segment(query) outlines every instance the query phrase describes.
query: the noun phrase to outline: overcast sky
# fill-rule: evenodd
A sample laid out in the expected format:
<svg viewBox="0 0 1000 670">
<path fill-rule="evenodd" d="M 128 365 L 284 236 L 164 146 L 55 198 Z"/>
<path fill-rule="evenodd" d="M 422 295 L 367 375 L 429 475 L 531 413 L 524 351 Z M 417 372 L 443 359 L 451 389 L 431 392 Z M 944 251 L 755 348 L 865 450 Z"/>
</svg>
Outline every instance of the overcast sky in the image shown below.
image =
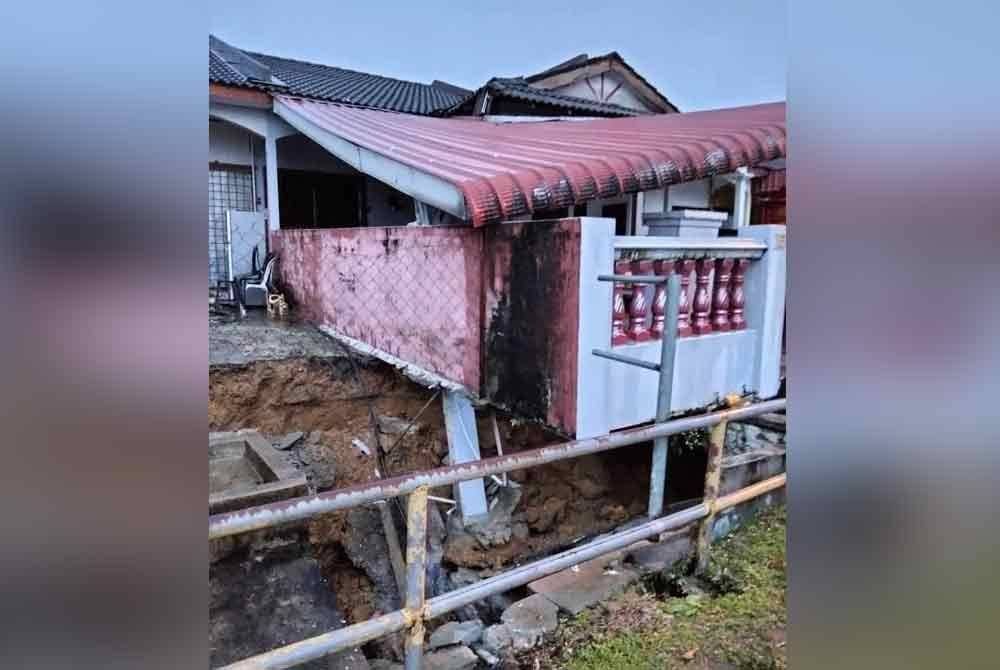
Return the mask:
<svg viewBox="0 0 1000 670">
<path fill-rule="evenodd" d="M 235 47 L 422 82 L 440 79 L 474 90 L 491 77 L 532 74 L 580 53 L 595 55 L 615 50 L 683 111 L 784 100 L 786 95 L 786 9 L 784 1 L 700 3 L 696 2 L 579 0 L 554 8 L 553 3 L 512 1 L 493 2 L 426 0 L 400 3 L 323 0 L 212 0 L 210 31 Z"/>
</svg>

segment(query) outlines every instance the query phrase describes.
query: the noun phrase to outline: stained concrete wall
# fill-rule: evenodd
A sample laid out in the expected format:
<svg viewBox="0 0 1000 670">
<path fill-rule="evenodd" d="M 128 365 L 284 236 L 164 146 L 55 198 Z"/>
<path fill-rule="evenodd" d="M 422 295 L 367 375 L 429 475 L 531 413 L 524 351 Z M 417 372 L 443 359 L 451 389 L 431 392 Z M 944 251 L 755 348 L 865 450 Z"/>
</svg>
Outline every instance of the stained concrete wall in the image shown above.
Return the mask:
<svg viewBox="0 0 1000 670">
<path fill-rule="evenodd" d="M 576 429 L 578 334 L 580 326 L 580 260 L 583 219 L 571 218 L 548 221 L 508 223 L 484 228 L 484 315 L 483 350 L 485 355 L 483 375 L 483 395 L 518 414 L 543 419 L 550 425 L 572 434 Z M 602 219 L 609 226 L 614 222 Z"/>
</svg>

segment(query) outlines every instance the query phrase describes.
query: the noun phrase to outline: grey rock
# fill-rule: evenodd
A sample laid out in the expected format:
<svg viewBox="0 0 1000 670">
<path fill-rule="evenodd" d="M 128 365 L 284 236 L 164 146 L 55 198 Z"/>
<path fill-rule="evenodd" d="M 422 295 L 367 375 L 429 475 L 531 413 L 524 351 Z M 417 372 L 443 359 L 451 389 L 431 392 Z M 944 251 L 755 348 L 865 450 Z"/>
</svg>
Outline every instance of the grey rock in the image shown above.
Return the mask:
<svg viewBox="0 0 1000 670">
<path fill-rule="evenodd" d="M 679 533 L 673 534 L 656 543 L 652 543 L 630 551 L 627 559 L 642 572 L 661 572 L 673 566 L 677 561 L 687 558 L 692 549 L 691 533 L 686 531 Z"/>
<path fill-rule="evenodd" d="M 476 654 L 484 663 L 490 667 L 497 666 L 502 660 L 490 652 L 483 647 L 474 647 L 473 650 Z"/>
<path fill-rule="evenodd" d="M 376 599 L 376 608 L 382 611 L 392 611 L 399 608 L 400 602 L 397 586 L 389 557 L 388 545 L 385 539 L 380 511 L 369 507 L 358 507 L 350 510 L 347 515 L 347 526 L 348 534 L 343 545 L 346 554 L 353 565 L 364 572 L 374 584 Z"/>
<path fill-rule="evenodd" d="M 403 670 L 403 665 L 384 659 L 376 659 L 369 661 L 370 670 Z"/>
<path fill-rule="evenodd" d="M 454 646 L 425 654 L 423 660 L 423 670 L 472 670 L 478 665 L 478 657 L 467 646 Z"/>
<path fill-rule="evenodd" d="M 410 435 L 417 433 L 422 429 L 422 425 L 418 423 L 411 423 L 410 419 L 401 418 L 385 415 L 381 415 L 377 417 L 379 432 L 384 435 L 397 436 L 405 434 Z M 382 445 L 387 449 L 393 445 L 391 443 Z"/>
<path fill-rule="evenodd" d="M 513 646 L 513 634 L 509 627 L 505 624 L 498 624 L 487 627 L 484 631 L 482 637 L 482 647 L 495 654 L 501 654 L 505 651 Z"/>
<path fill-rule="evenodd" d="M 354 649 L 329 656 L 327 660 L 327 670 L 371 670 L 371 666 L 363 654 L 359 649 Z"/>
<path fill-rule="evenodd" d="M 467 621 L 446 623 L 433 632 L 429 637 L 428 648 L 433 649 L 459 644 L 472 645 L 480 640 L 483 632 L 484 626 L 480 620 L 475 619 Z"/>
<path fill-rule="evenodd" d="M 558 627 L 558 607 L 542 594 L 535 594 L 513 604 L 504 611 L 500 620 L 507 626 L 511 633 L 514 648 L 519 650 L 532 648 L 538 644 L 544 635 L 553 631 Z"/>
<path fill-rule="evenodd" d="M 297 431 L 292 433 L 287 434 L 279 439 L 277 442 L 273 443 L 275 448 L 283 451 L 291 448 L 304 438 L 304 433 L 300 431 Z"/>
<path fill-rule="evenodd" d="M 332 450 L 327 449 L 322 443 L 322 434 L 318 432 L 313 432 L 308 434 L 303 442 L 294 450 L 295 460 L 301 465 L 308 475 L 312 485 L 319 491 L 327 490 L 334 487 L 336 480 L 336 469 Z"/>
<path fill-rule="evenodd" d="M 502 614 L 513 602 L 509 596 L 498 592 L 465 607 L 458 611 L 459 618 L 468 619 L 478 618 L 484 621 L 493 621 L 498 619 Z M 452 572 L 449 579 L 452 590 L 476 583 L 482 579 L 479 573 L 474 570 L 462 567 Z"/>
</svg>

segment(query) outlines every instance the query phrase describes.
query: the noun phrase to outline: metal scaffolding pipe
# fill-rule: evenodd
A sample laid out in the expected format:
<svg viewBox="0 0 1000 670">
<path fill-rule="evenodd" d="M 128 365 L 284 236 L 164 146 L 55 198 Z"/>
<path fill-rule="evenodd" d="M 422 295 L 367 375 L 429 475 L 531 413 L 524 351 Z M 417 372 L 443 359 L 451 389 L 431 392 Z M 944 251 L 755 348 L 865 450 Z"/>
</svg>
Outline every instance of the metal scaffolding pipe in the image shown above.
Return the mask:
<svg viewBox="0 0 1000 670">
<path fill-rule="evenodd" d="M 619 448 L 691 430 L 710 427 L 724 420 L 733 421 L 785 409 L 786 399 L 774 399 L 745 407 L 684 418 L 588 439 L 578 440 L 507 455 L 388 478 L 371 483 L 352 486 L 315 495 L 286 500 L 209 517 L 209 540 L 267 528 L 410 493 L 423 485 L 431 488 L 504 473 Z"/>
<path fill-rule="evenodd" d="M 655 420 L 658 423 L 666 421 L 670 416 L 674 378 L 674 366 L 677 346 L 680 294 L 680 280 L 678 274 L 671 272 L 665 294 L 666 302 L 664 310 L 665 317 L 664 330 L 662 336 L 658 384 L 658 396 Z M 649 500 L 647 510 L 648 518 L 658 518 L 662 513 L 666 487 L 668 453 L 669 441 L 667 437 L 659 437 L 654 440 L 651 464 Z"/>
<path fill-rule="evenodd" d="M 353 648 L 372 640 L 404 629 L 410 623 L 406 612 L 399 610 L 391 613 L 266 652 L 223 667 L 218 670 L 275 670 L 294 667 L 303 663 L 334 653 Z"/>
<path fill-rule="evenodd" d="M 713 506 L 714 511 L 720 511 L 734 506 L 755 498 L 785 486 L 787 482 L 787 474 L 783 473 L 718 498 Z"/>
</svg>

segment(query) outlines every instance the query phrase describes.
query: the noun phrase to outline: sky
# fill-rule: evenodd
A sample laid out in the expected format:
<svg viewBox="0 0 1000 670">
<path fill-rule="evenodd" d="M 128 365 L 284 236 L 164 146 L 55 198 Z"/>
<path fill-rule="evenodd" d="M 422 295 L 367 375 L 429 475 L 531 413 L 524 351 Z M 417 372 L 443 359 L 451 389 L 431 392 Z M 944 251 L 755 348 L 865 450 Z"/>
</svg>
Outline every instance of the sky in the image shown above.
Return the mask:
<svg viewBox="0 0 1000 670">
<path fill-rule="evenodd" d="M 628 2 L 617 5 L 607 0 L 579 0 L 559 6 L 542 2 L 447 2 L 431 0 L 404 3 L 301 0 L 286 1 L 214 0 L 210 5 L 210 33 L 239 48 L 420 82 L 438 79 L 475 90 L 493 76 L 530 75 L 583 52 L 593 55 L 616 51 L 684 112 L 783 100 L 786 96 L 786 10 L 785 1 L 759 0 L 752 2 Z"/>
</svg>

